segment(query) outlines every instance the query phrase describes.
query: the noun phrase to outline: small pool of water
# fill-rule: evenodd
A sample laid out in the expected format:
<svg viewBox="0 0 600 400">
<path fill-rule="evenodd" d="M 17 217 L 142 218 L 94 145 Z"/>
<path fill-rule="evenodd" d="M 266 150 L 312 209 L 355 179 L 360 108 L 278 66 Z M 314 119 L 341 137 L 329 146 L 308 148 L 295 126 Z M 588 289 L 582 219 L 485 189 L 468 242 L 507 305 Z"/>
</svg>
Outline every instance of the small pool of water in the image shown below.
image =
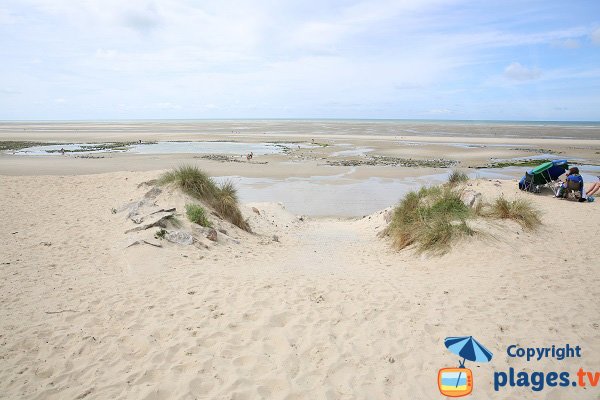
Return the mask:
<svg viewBox="0 0 600 400">
<path fill-rule="evenodd" d="M 347 150 L 343 150 L 331 153 L 331 156 L 338 157 L 351 156 L 365 157 L 367 153 L 374 151 L 374 149 L 373 148 L 363 147 L 360 147 L 356 148 Z"/>
<path fill-rule="evenodd" d="M 259 143 L 221 142 L 159 142 L 155 144 L 146 144 L 133 145 L 128 152 L 139 154 L 178 154 L 185 153 L 208 154 L 219 154 L 240 155 L 247 154 L 251 152 L 257 155 L 262 155 L 282 153 L 286 147 L 282 144 Z"/>
<path fill-rule="evenodd" d="M 392 179 L 375 177 L 359 180 L 350 178 L 353 169 L 345 173 L 329 176 L 315 176 L 308 178 L 289 178 L 285 179 L 251 178 L 236 176 L 216 177 L 217 181 L 233 180 L 238 190 L 241 202 L 281 202 L 287 210 L 296 215 L 324 216 L 361 217 L 397 204 L 408 192 L 426 186 L 436 185 L 446 182 L 450 172 L 398 179 Z M 468 176 L 473 179 L 494 179 L 515 181 L 521 178 L 528 168 L 518 167 L 506 167 L 506 168 L 467 170 Z M 595 166 L 580 166 L 585 183 L 595 182 L 600 168 Z"/>
<path fill-rule="evenodd" d="M 135 154 L 180 154 L 184 153 L 199 154 L 215 154 L 244 155 L 251 152 L 257 155 L 277 154 L 282 153 L 288 149 L 309 148 L 314 148 L 319 146 L 305 143 L 254 143 L 232 142 L 164 142 L 135 144 L 117 148 L 98 148 L 104 145 L 109 145 L 112 143 L 94 143 L 96 144 L 85 143 L 48 145 L 28 147 L 11 153 L 21 155 L 61 155 L 60 150 L 64 149 L 67 154 L 88 154 L 112 152 L 123 152 Z"/>
<path fill-rule="evenodd" d="M 421 146 L 436 145 L 454 147 L 469 149 L 474 148 L 484 148 L 488 147 L 495 148 L 504 148 L 508 147 L 518 149 L 527 149 L 533 147 L 529 145 L 501 144 L 497 144 L 491 143 L 486 144 L 480 143 L 472 143 L 450 142 L 423 142 L 415 141 L 399 140 L 398 144 L 410 146 Z"/>
<path fill-rule="evenodd" d="M 11 154 L 24 155 L 61 155 L 61 149 L 65 150 L 67 154 L 88 154 L 95 153 L 118 152 L 125 152 L 126 148 L 113 149 L 115 148 L 99 149 L 97 148 L 108 143 L 93 143 L 95 144 L 87 143 L 76 143 L 74 144 L 66 144 L 48 145 L 27 147 L 16 151 L 7 151 Z"/>
<path fill-rule="evenodd" d="M 317 176 L 306 178 L 271 179 L 263 178 L 252 178 L 233 176 L 216 178 L 217 181 L 232 180 L 236 185 L 241 202 L 245 203 L 254 202 L 281 202 L 292 214 L 315 216 L 339 216 L 354 217 L 367 215 L 398 203 L 403 196 L 410 191 L 424 186 L 438 184 L 447 180 L 447 174 L 440 174 L 400 179 L 388 179 L 373 177 L 361 180 L 351 179 L 342 174 L 333 176 Z"/>
</svg>

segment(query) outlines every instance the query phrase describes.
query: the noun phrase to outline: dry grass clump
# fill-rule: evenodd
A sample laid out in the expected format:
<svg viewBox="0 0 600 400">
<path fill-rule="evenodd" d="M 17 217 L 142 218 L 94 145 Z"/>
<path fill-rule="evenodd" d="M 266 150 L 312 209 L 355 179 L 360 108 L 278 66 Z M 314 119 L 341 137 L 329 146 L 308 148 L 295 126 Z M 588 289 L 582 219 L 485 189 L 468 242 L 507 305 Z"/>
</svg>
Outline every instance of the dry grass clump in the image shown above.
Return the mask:
<svg viewBox="0 0 600 400">
<path fill-rule="evenodd" d="M 501 196 L 489 205 L 489 209 L 485 213 L 490 216 L 501 219 L 510 219 L 515 221 L 520 224 L 523 228 L 531 230 L 535 229 L 541 224 L 540 211 L 523 199 L 518 199 L 510 201 Z"/>
<path fill-rule="evenodd" d="M 204 208 L 198 205 L 194 204 L 186 204 L 186 214 L 189 220 L 194 223 L 198 224 L 204 227 L 212 227 L 211 221 L 207 219 L 206 213 Z"/>
<path fill-rule="evenodd" d="M 395 247 L 401 249 L 415 243 L 419 252 L 429 251 L 435 253 L 445 253 L 451 248 L 451 244 L 459 237 L 471 235 L 475 232 L 467 226 L 466 220 L 472 216 L 469 208 L 461 201 L 461 191 L 450 186 L 435 186 L 408 193 L 394 210 L 391 223 L 385 232 L 392 237 Z"/>
<path fill-rule="evenodd" d="M 391 222 L 384 233 L 391 237 L 396 248 L 401 249 L 414 244 L 418 252 L 430 252 L 436 254 L 443 254 L 450 250 L 452 246 L 459 238 L 472 235 L 476 233 L 467 223 L 469 219 L 482 218 L 510 219 L 516 221 L 525 229 L 534 230 L 541 224 L 540 212 L 523 199 L 517 199 L 510 202 L 501 196 L 491 203 L 477 202 L 473 208 L 468 207 L 461 198 L 463 191 L 458 185 L 446 184 L 409 192 L 394 209 Z"/>
<path fill-rule="evenodd" d="M 205 172 L 194 166 L 188 165 L 183 165 L 171 171 L 167 172 L 161 176 L 158 183 L 163 185 L 168 184 L 174 184 L 187 194 L 191 196 L 207 203 L 223 218 L 244 230 L 250 231 L 250 227 L 246 220 L 244 219 L 238 206 L 237 192 L 232 182 L 228 181 L 218 186 Z"/>
<path fill-rule="evenodd" d="M 232 181 L 227 181 L 220 185 L 215 195 L 214 201 L 212 204 L 216 211 L 222 216 L 227 219 L 235 225 L 247 231 L 251 231 L 248 222 L 243 217 L 238 207 L 237 191 Z"/>
<path fill-rule="evenodd" d="M 469 180 L 468 176 L 465 172 L 457 170 L 452 170 L 448 178 L 448 182 L 450 185 L 454 185 L 467 182 Z"/>
<path fill-rule="evenodd" d="M 450 250 L 452 245 L 458 238 L 475 234 L 474 230 L 468 226 L 465 220 L 455 221 L 450 221 L 443 218 L 434 220 L 429 224 L 428 224 L 426 229 L 421 232 L 419 239 L 419 251 L 428 251 L 433 253 L 442 254 Z"/>
<path fill-rule="evenodd" d="M 180 187 L 182 191 L 191 196 L 201 200 L 208 201 L 215 196 L 215 194 L 218 190 L 218 188 L 214 181 L 204 172 L 195 166 L 187 165 L 182 165 L 169 172 L 164 173 L 159 179 L 158 183 L 162 185 L 172 183 Z"/>
</svg>

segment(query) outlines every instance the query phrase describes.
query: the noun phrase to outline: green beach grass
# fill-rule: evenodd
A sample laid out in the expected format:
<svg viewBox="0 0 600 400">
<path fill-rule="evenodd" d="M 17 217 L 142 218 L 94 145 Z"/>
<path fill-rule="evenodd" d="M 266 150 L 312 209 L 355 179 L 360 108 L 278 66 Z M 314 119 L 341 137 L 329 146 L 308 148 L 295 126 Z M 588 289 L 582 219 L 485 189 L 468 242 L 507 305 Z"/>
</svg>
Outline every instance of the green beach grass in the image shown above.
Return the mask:
<svg viewBox="0 0 600 400">
<path fill-rule="evenodd" d="M 469 225 L 469 221 L 478 218 L 509 219 L 517 222 L 525 229 L 534 231 L 541 223 L 540 212 L 523 199 L 509 201 L 500 196 L 491 203 L 477 202 L 473 208 L 466 205 L 462 199 L 464 184 L 469 180 L 465 173 L 457 172 L 452 172 L 448 182 L 438 186 L 424 187 L 417 191 L 410 191 L 392 211 L 392 218 L 389 225 L 383 233 L 391 238 L 395 248 L 399 250 L 414 245 L 418 253 L 430 253 L 440 255 L 447 253 L 459 239 L 475 235 L 477 232 Z"/>
<path fill-rule="evenodd" d="M 208 205 L 213 208 L 220 217 L 229 221 L 233 224 L 246 231 L 251 231 L 249 224 L 243 217 L 238 205 L 237 191 L 232 182 L 228 181 L 220 185 L 216 184 L 205 172 L 194 166 L 190 165 L 183 165 L 163 174 L 159 179 L 158 183 L 162 185 L 173 184 L 180 188 L 183 192 L 194 198 L 203 201 Z"/>
<path fill-rule="evenodd" d="M 205 209 L 201 206 L 196 204 L 186 204 L 185 209 L 186 207 L 186 214 L 189 221 L 195 223 L 204 227 L 212 227 L 212 223 L 208 219 L 206 215 Z"/>
</svg>

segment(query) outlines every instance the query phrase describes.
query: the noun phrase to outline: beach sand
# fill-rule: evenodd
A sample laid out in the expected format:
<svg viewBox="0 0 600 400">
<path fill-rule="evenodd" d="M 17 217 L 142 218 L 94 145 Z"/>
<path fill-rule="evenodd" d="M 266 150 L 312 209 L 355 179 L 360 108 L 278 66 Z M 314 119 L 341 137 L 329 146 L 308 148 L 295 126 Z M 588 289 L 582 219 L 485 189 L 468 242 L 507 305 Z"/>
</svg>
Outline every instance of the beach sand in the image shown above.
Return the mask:
<svg viewBox="0 0 600 400">
<path fill-rule="evenodd" d="M 127 221 L 123 213 L 112 214 L 111 209 L 142 197 L 149 187 L 138 184 L 158 177 L 159 171 L 67 176 L 0 176 L 3 228 L 0 232 L 1 267 L 0 272 L 0 397 L 36 399 L 102 399 L 106 398 L 153 399 L 440 399 L 436 384 L 438 368 L 458 366 L 458 358 L 444 348 L 443 341 L 446 336 L 473 335 L 495 354 L 491 364 L 466 363 L 474 372 L 476 398 L 513 399 L 598 399 L 598 388 L 547 388 L 542 392 L 509 387 L 493 392 L 493 371 L 521 370 L 554 371 L 600 370 L 600 320 L 597 307 L 600 291 L 597 255 L 598 205 L 557 200 L 549 196 L 519 193 L 513 181 L 474 180 L 471 187 L 491 199 L 503 193 L 507 198 L 525 197 L 543 212 L 543 226 L 536 232 L 526 232 L 513 222 L 487 224 L 486 234 L 458 244 L 454 250 L 442 257 L 418 255 L 412 250 L 398 252 L 376 234 L 385 226 L 383 211 L 363 218 L 305 218 L 301 221 L 276 203 L 245 204 L 244 209 L 256 234 L 232 230 L 228 233 L 238 241 L 202 248 L 172 244 L 128 247 Z M 507 345 L 536 346 L 564 345 L 581 345 L 583 359 L 528 361 L 506 356 Z"/>
<path fill-rule="evenodd" d="M 0 197 L 2 225 L 0 232 L 0 399 L 436 399 L 438 369 L 458 366 L 459 358 L 444 348 L 445 337 L 472 335 L 495 354 L 490 364 L 467 362 L 474 374 L 474 399 L 598 399 L 600 387 L 546 387 L 540 393 L 524 387 L 493 388 L 493 373 L 509 371 L 570 372 L 573 380 L 579 368 L 600 372 L 600 277 L 598 255 L 599 202 L 582 204 L 553 198 L 550 192 L 535 195 L 518 191 L 516 179 L 525 168 L 502 170 L 505 180 L 475 179 L 468 184 L 487 200 L 524 198 L 541 211 L 543 224 L 536 232 L 526 231 L 513 221 L 477 221 L 478 235 L 458 242 L 448 254 L 440 256 L 417 254 L 413 248 L 399 251 L 378 235 L 386 226 L 384 209 L 365 216 L 356 210 L 353 217 L 314 217 L 318 210 L 300 217 L 274 199 L 241 205 L 254 234 L 219 221 L 219 243 L 203 239 L 189 246 L 152 238 L 156 229 L 125 234 L 136 225 L 126 218 L 126 205 L 143 198 L 163 171 L 190 162 L 214 176 L 294 182 L 328 182 L 309 193 L 296 185 L 298 199 L 314 196 L 311 204 L 327 199 L 344 209 L 346 199 L 327 197 L 346 185 L 375 178 L 381 181 L 444 178 L 448 168 L 377 165 L 331 166 L 328 161 L 365 161 L 366 155 L 339 156 L 335 152 L 371 147 L 373 155 L 418 159 L 453 159 L 474 177 L 489 160 L 540 155 L 544 152 L 598 166 L 600 145 L 591 127 L 576 141 L 560 138 L 574 133 L 572 126 L 554 129 L 452 125 L 454 134 L 435 134 L 441 127 L 420 124 L 416 135 L 408 124 L 401 133 L 392 125 L 309 125 L 303 129 L 277 122 L 249 124 L 245 129 L 217 122 L 199 137 L 196 124 L 132 124 L 0 124 L 0 139 L 52 142 L 100 142 L 114 140 L 234 140 L 252 143 L 275 141 L 321 142 L 329 145 L 226 162 L 198 158 L 198 154 L 102 154 L 95 158 L 79 158 L 77 154 L 46 156 L 0 155 Z M 563 346 L 581 346 L 582 358 L 532 361 L 508 357 L 505 349 L 513 344 L 525 347 Z M 172 188 L 163 188 L 155 208 L 176 207 L 179 218 L 193 231 L 182 212 L 187 198 Z M 400 191 L 391 197 L 389 208 L 403 195 Z M 367 196 L 358 200 L 363 210 L 371 200 Z M 256 190 L 271 184 L 258 182 Z"/>
</svg>

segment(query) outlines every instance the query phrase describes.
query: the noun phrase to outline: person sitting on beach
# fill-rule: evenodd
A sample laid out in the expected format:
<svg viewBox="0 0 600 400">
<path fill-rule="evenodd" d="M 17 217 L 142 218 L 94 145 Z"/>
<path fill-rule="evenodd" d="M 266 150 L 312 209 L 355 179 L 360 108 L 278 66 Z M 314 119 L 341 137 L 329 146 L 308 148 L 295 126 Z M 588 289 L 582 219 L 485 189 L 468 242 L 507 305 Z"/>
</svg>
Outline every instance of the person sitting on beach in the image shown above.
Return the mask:
<svg viewBox="0 0 600 400">
<path fill-rule="evenodd" d="M 586 193 L 588 197 L 592 195 L 598 193 L 596 192 L 600 191 L 600 176 L 598 176 L 599 181 L 597 182 L 592 183 L 592 185 L 588 188 L 587 193 Z"/>
<path fill-rule="evenodd" d="M 251 160 L 253 157 L 253 152 L 249 152 L 251 153 L 247 154 L 247 160 Z"/>
<path fill-rule="evenodd" d="M 580 196 L 579 201 L 582 202 L 586 201 L 584 193 L 583 179 L 579 173 L 579 169 L 576 167 L 571 167 L 566 174 L 566 181 L 562 183 L 556 194 L 556 197 L 564 197 L 567 188 L 570 182 L 574 182 L 574 183 L 578 184 L 579 188 Z"/>
</svg>

